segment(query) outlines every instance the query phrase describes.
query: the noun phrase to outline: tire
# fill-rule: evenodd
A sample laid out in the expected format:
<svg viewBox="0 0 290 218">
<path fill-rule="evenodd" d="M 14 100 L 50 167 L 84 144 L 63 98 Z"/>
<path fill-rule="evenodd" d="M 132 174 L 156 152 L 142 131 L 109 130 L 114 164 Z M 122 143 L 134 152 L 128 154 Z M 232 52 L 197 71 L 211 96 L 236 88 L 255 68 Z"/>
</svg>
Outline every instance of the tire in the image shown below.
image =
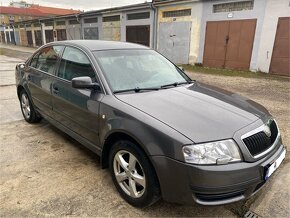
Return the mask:
<svg viewBox="0 0 290 218">
<path fill-rule="evenodd" d="M 160 190 L 158 180 L 154 169 L 145 153 L 135 144 L 130 141 L 122 140 L 115 143 L 110 151 L 109 160 L 110 172 L 114 183 L 118 191 L 123 198 L 130 204 L 136 207 L 147 207 L 157 202 L 160 198 Z"/>
<path fill-rule="evenodd" d="M 40 121 L 41 120 L 41 116 L 36 112 L 30 99 L 28 95 L 24 89 L 20 91 L 19 98 L 21 110 L 24 118 L 28 123 L 36 123 Z"/>
</svg>

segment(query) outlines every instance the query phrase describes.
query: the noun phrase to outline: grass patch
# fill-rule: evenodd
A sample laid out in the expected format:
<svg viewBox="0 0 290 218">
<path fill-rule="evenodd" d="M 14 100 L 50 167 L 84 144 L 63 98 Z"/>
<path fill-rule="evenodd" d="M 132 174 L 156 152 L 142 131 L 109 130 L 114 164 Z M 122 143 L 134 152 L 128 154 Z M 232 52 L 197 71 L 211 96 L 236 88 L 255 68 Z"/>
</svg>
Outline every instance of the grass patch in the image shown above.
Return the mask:
<svg viewBox="0 0 290 218">
<path fill-rule="evenodd" d="M 216 68 L 211 68 L 193 65 L 182 65 L 182 66 L 186 71 L 191 72 L 201 73 L 213 75 L 226 76 L 236 77 L 253 78 L 273 79 L 284 80 L 289 80 L 290 82 L 290 78 L 289 77 L 274 75 L 268 73 L 260 72 L 243 71 L 239 70 L 224 69 Z"/>
</svg>

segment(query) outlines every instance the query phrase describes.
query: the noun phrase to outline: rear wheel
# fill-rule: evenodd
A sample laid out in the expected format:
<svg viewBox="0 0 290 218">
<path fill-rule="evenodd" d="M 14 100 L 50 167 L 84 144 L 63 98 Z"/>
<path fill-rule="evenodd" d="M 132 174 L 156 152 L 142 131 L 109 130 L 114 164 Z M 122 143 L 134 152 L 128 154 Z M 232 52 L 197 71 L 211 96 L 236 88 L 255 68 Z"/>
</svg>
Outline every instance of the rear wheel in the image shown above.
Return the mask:
<svg viewBox="0 0 290 218">
<path fill-rule="evenodd" d="M 35 123 L 40 121 L 41 119 L 40 115 L 38 115 L 33 106 L 25 90 L 23 88 L 20 93 L 20 104 L 22 113 L 25 120 L 29 123 Z"/>
<path fill-rule="evenodd" d="M 121 196 L 129 203 L 134 206 L 139 207 L 144 207 L 149 206 L 156 202 L 160 197 L 160 191 L 158 181 L 153 168 L 146 155 L 138 146 L 133 143 L 129 141 L 118 141 L 113 147 L 110 153 L 110 169 L 112 178 L 115 185 Z"/>
</svg>

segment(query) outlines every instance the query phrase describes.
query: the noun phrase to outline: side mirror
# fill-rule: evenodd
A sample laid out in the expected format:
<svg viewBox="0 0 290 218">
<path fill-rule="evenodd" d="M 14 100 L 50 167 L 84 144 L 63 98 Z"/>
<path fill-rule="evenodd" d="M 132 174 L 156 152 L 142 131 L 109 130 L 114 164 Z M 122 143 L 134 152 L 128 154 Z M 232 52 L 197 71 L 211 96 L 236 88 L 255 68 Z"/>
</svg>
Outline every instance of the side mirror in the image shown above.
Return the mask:
<svg viewBox="0 0 290 218">
<path fill-rule="evenodd" d="M 20 64 L 16 64 L 18 65 L 16 66 L 18 70 L 23 70 L 25 68 L 25 64 L 23 63 L 18 63 Z"/>
<path fill-rule="evenodd" d="M 82 77 L 77 77 L 72 79 L 72 87 L 78 89 L 89 89 L 100 90 L 100 87 L 98 83 L 93 83 L 91 78 L 86 76 Z"/>
</svg>

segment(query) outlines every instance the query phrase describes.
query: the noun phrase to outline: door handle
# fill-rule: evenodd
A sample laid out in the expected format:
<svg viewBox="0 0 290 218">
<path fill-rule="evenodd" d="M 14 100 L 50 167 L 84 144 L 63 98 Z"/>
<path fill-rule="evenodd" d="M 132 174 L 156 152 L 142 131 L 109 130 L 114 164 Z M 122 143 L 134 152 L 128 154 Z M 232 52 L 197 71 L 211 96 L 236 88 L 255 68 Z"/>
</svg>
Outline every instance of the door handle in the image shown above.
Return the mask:
<svg viewBox="0 0 290 218">
<path fill-rule="evenodd" d="M 59 91 L 58 87 L 53 87 L 53 92 L 54 94 L 58 94 L 59 92 Z"/>
</svg>

